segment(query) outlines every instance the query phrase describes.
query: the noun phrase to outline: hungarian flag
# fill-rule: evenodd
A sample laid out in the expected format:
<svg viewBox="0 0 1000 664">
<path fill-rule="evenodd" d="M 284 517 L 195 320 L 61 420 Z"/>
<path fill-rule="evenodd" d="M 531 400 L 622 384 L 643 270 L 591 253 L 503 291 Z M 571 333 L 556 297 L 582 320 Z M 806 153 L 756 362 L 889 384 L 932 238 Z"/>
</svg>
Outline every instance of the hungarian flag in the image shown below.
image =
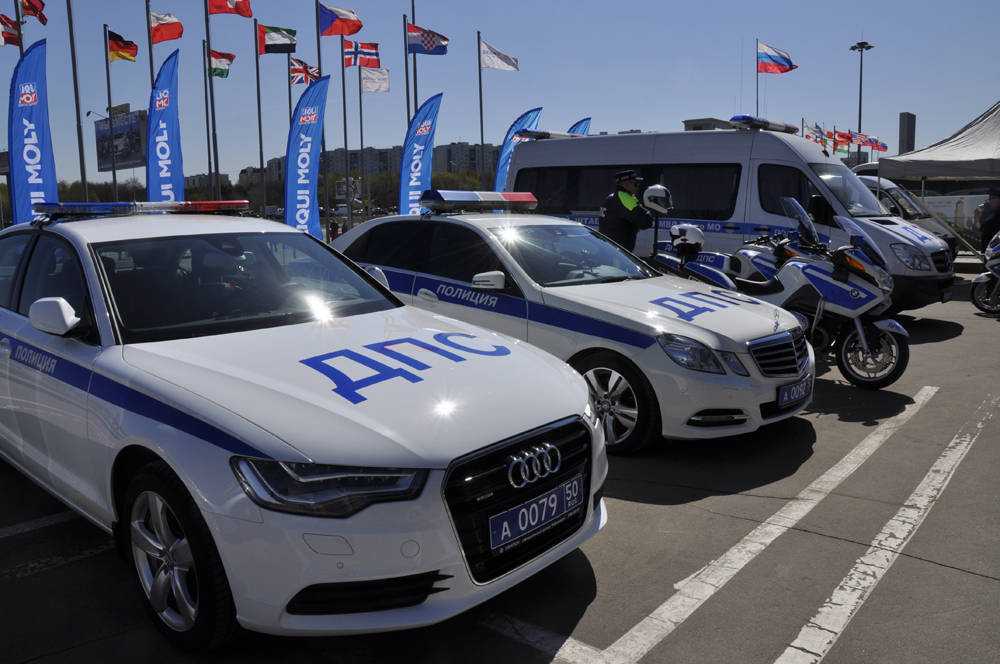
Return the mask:
<svg viewBox="0 0 1000 664">
<path fill-rule="evenodd" d="M 159 43 L 171 40 L 180 39 L 183 35 L 183 23 L 172 14 L 163 14 L 151 11 L 149 14 L 150 19 L 152 43 Z"/>
<path fill-rule="evenodd" d="M 320 34 L 324 36 L 351 35 L 357 33 L 364 26 L 355 11 L 334 7 L 329 8 L 318 2 Z"/>
<path fill-rule="evenodd" d="M 292 29 L 259 24 L 257 38 L 258 54 L 277 53 L 294 53 L 296 45 L 296 30 Z"/>
<path fill-rule="evenodd" d="M 345 39 L 343 49 L 344 67 L 352 67 L 357 65 L 364 68 L 381 68 L 379 49 L 378 43 L 370 43 L 347 41 Z"/>
<path fill-rule="evenodd" d="M 209 14 L 236 14 L 244 17 L 251 18 L 253 14 L 249 0 L 208 0 L 208 8 Z"/>
<path fill-rule="evenodd" d="M 44 8 L 45 4 L 43 0 L 20 0 L 23 16 L 33 16 L 43 25 L 47 25 L 47 18 L 44 12 Z"/>
<path fill-rule="evenodd" d="M 125 39 L 119 34 L 109 30 L 108 33 L 108 41 L 107 45 L 109 58 L 111 61 L 118 60 L 126 60 L 135 63 L 138 52 L 138 47 L 136 43 Z"/>
<path fill-rule="evenodd" d="M 308 84 L 320 78 L 320 72 L 318 68 L 308 65 L 305 61 L 295 58 L 291 58 L 289 72 L 290 80 L 290 84 L 294 85 L 299 84 Z"/>
<path fill-rule="evenodd" d="M 211 75 L 221 78 L 227 78 L 230 71 L 230 67 L 236 56 L 231 53 L 210 50 L 210 71 Z"/>
<path fill-rule="evenodd" d="M 0 45 L 11 45 L 18 46 L 21 44 L 20 31 L 20 27 L 15 20 L 5 15 L 0 14 Z"/>
</svg>

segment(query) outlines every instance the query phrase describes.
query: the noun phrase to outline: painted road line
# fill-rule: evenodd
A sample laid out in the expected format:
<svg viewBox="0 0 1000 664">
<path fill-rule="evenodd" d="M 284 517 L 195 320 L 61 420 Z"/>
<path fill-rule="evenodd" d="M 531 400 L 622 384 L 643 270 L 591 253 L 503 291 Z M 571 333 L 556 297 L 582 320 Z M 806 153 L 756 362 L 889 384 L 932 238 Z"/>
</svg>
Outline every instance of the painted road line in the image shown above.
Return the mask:
<svg viewBox="0 0 1000 664">
<path fill-rule="evenodd" d="M 491 630 L 515 641 L 523 643 L 557 660 L 561 660 L 573 664 L 598 664 L 604 661 L 601 651 L 595 648 L 570 637 L 561 636 L 538 626 L 530 624 L 508 615 L 493 614 L 480 623 Z"/>
<path fill-rule="evenodd" d="M 879 449 L 881 445 L 915 415 L 933 396 L 940 388 L 925 386 L 913 397 L 913 402 L 897 415 L 883 422 L 842 459 L 720 557 L 675 586 L 678 591 L 603 652 L 608 664 L 634 664 L 667 637 L 703 604 L 782 534 L 792 528 Z"/>
<path fill-rule="evenodd" d="M 0 540 L 30 532 L 75 519 L 77 514 L 71 511 L 65 511 L 6 527 L 0 528 Z"/>
<path fill-rule="evenodd" d="M 797 637 L 776 660 L 776 664 L 815 664 L 823 660 L 852 619 L 896 560 L 942 494 L 960 464 L 1000 405 L 1000 396 L 986 399 L 979 407 L 974 415 L 957 433 L 904 504 L 875 537 L 865 554 L 858 558 L 852 568 L 815 615 L 800 631 Z"/>
</svg>

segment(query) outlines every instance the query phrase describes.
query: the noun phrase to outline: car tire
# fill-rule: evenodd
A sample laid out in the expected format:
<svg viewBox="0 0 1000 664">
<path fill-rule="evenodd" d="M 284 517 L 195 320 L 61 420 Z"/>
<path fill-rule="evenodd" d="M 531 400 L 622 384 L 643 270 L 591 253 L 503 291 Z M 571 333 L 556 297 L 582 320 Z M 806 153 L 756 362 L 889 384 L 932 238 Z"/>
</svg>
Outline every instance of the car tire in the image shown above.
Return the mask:
<svg viewBox="0 0 1000 664">
<path fill-rule="evenodd" d="M 142 467 L 128 485 L 121 503 L 123 526 L 118 530 L 122 548 L 133 571 L 133 578 L 148 614 L 161 633 L 182 649 L 191 651 L 212 649 L 224 644 L 236 632 L 235 608 L 229 584 L 216 546 L 201 512 L 180 480 L 164 462 L 155 462 Z M 159 609 L 154 604 L 153 595 L 160 598 Z M 149 554 L 154 549 L 160 553 L 159 558 Z M 161 576 L 169 580 L 160 584 Z M 162 546 L 173 538 L 169 546 Z"/>
<path fill-rule="evenodd" d="M 645 377 L 634 365 L 610 351 L 600 351 L 572 361 L 571 365 L 586 378 L 605 432 L 607 453 L 615 455 L 626 455 L 635 453 L 646 447 L 657 437 L 660 427 L 660 414 L 655 394 Z M 629 427 L 631 412 L 635 414 L 634 424 Z"/>
</svg>

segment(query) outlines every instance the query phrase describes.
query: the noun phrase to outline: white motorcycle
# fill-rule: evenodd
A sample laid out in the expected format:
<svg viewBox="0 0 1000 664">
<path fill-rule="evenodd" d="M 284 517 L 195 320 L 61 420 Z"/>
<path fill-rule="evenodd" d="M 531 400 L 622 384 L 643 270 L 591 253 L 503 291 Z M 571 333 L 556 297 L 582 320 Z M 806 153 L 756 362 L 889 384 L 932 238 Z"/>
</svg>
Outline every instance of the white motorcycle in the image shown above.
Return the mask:
<svg viewBox="0 0 1000 664">
<path fill-rule="evenodd" d="M 971 300 L 974 306 L 985 313 L 995 315 L 1000 313 L 1000 232 L 991 239 L 984 256 L 984 261 L 987 272 L 980 274 L 973 279 L 971 294 Z"/>
</svg>

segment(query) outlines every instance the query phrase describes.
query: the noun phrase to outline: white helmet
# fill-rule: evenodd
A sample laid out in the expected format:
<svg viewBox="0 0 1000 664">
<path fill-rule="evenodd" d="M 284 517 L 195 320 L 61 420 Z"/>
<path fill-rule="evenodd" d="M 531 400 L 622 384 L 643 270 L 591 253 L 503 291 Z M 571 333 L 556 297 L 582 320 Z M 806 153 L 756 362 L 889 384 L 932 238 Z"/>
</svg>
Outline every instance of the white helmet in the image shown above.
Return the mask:
<svg viewBox="0 0 1000 664">
<path fill-rule="evenodd" d="M 685 223 L 675 225 L 670 228 L 670 232 L 672 244 L 675 248 L 695 248 L 699 251 L 704 244 L 704 235 L 702 230 L 697 225 Z"/>
</svg>

